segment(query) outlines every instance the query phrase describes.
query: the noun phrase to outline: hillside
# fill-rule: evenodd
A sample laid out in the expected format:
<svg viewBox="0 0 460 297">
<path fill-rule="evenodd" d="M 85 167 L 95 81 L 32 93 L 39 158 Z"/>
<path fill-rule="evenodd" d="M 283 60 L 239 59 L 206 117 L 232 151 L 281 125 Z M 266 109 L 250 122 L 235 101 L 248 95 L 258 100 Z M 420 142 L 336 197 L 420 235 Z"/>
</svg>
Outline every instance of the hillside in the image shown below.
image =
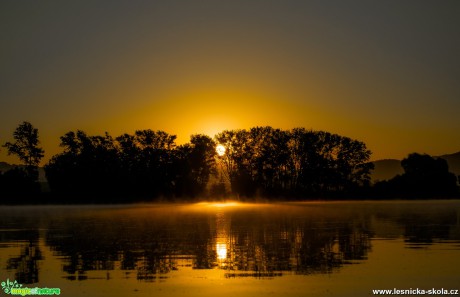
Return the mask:
<svg viewBox="0 0 460 297">
<path fill-rule="evenodd" d="M 373 182 L 390 179 L 398 174 L 402 174 L 403 170 L 400 164 L 401 160 L 391 159 L 386 159 L 373 162 L 375 167 L 371 178 Z M 453 173 L 458 176 L 460 175 L 460 152 L 455 153 L 443 155 L 438 157 L 445 159 L 448 163 L 449 167 L 449 171 Z"/>
<path fill-rule="evenodd" d="M 391 179 L 392 178 L 398 174 L 402 174 L 403 173 L 403 169 L 401 166 L 400 160 L 392 159 L 383 159 L 385 160 L 380 160 L 373 162 L 374 164 L 374 169 L 372 175 L 372 180 L 373 182 Z"/>
<path fill-rule="evenodd" d="M 457 175 L 457 176 L 460 175 L 460 152 L 457 152 L 457 153 L 445 155 L 439 156 L 444 159 L 448 162 L 449 167 L 449 171 Z"/>
</svg>

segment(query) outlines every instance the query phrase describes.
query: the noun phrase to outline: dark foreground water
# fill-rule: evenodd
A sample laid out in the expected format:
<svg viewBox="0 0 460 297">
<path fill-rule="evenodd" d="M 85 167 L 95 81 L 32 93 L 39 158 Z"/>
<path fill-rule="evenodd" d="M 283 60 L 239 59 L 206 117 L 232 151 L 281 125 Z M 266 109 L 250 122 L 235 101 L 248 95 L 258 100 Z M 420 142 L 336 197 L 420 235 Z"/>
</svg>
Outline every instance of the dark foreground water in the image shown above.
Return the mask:
<svg viewBox="0 0 460 297">
<path fill-rule="evenodd" d="M 372 296 L 372 289 L 460 289 L 460 201 L 412 201 L 408 202 L 327 202 L 268 204 L 205 203 L 188 205 L 83 206 L 0 207 L 0 282 L 15 280 L 24 287 L 61 288 L 61 296 L 316 296 Z"/>
</svg>

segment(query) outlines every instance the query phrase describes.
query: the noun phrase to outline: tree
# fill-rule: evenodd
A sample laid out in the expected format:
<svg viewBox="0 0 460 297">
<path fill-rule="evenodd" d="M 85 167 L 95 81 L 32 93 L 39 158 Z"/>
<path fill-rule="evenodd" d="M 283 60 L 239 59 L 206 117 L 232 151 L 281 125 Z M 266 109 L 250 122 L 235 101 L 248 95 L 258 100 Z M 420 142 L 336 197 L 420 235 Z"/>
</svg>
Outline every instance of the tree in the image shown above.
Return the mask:
<svg viewBox="0 0 460 297">
<path fill-rule="evenodd" d="M 241 130 L 225 130 L 219 133 L 215 136 L 216 142 L 225 147 L 225 154 L 219 157 L 218 159 L 222 168 L 222 173 L 230 184 L 232 192 L 239 195 L 240 194 L 248 196 L 252 196 L 254 188 L 248 171 L 250 167 L 248 163 L 247 149 L 248 131 L 243 129 Z"/>
<path fill-rule="evenodd" d="M 340 193 L 344 193 L 352 191 L 362 186 L 367 186 L 370 181 L 370 172 L 373 168 L 373 164 L 368 162 L 371 154 L 364 143 L 350 138 L 322 131 L 309 131 L 302 128 L 296 128 L 291 131 L 289 145 L 291 157 L 289 163 L 292 179 L 292 187 L 295 192 L 301 194 L 320 195 L 333 192 Z"/>
<path fill-rule="evenodd" d="M 85 194 L 87 195 L 80 198 L 89 200 L 84 202 L 96 202 L 92 199 L 98 199 L 99 203 L 105 201 L 104 199 L 111 199 L 110 203 L 115 199 L 114 195 L 119 192 L 119 163 L 118 152 L 113 138 L 107 133 L 102 136 L 89 136 L 84 132 L 79 130 L 76 132 L 71 131 L 62 136 L 60 146 L 64 148 L 64 152 L 60 154 L 53 156 L 45 167 L 45 171 L 50 187 L 53 192 L 58 192 L 68 194 Z"/>
<path fill-rule="evenodd" d="M 199 196 L 205 194 L 211 176 L 216 175 L 216 163 L 215 165 L 216 146 L 213 140 L 208 136 L 200 134 L 191 135 L 191 139 L 190 143 L 178 146 L 171 151 L 171 164 L 169 165 L 171 173 L 171 181 L 174 185 L 173 189 L 175 197 L 181 197 L 194 198 Z"/>
<path fill-rule="evenodd" d="M 17 127 L 13 134 L 13 138 L 15 139 L 15 143 L 7 142 L 3 145 L 8 151 L 8 155 L 15 155 L 23 162 L 26 167 L 26 171 L 28 178 L 34 181 L 34 182 L 38 181 L 38 166 L 41 160 L 44 156 L 44 150 L 38 146 L 40 143 L 38 136 L 38 129 L 34 128 L 31 123 L 25 121 Z"/>
<path fill-rule="evenodd" d="M 287 171 L 288 167 L 287 165 L 289 158 L 289 150 L 288 146 L 289 138 L 289 132 L 267 126 L 265 127 L 255 127 L 250 129 L 247 134 L 245 150 L 246 166 L 246 171 L 249 175 L 253 185 L 259 193 L 265 196 L 270 195 L 276 195 L 281 192 L 285 192 L 290 175 Z"/>
<path fill-rule="evenodd" d="M 138 178 L 138 188 L 143 195 L 153 197 L 166 196 L 171 196 L 174 186 L 173 182 L 174 178 L 172 170 L 172 151 L 176 146 L 175 142 L 176 136 L 167 133 L 163 131 L 153 131 L 149 129 L 147 130 L 136 130 L 134 139 L 136 145 L 140 150 L 138 158 L 139 162 L 136 170 Z"/>
<path fill-rule="evenodd" d="M 13 196 L 17 199 L 17 195 L 25 195 L 22 201 L 16 200 L 16 202 L 27 202 L 30 194 L 36 194 L 40 192 L 40 185 L 38 182 L 38 166 L 44 155 L 43 149 L 39 146 L 38 129 L 34 128 L 29 122 L 24 122 L 18 126 L 13 134 L 14 142 L 7 142 L 3 145 L 7 150 L 9 155 L 16 155 L 25 166 L 26 168 L 16 167 L 6 172 L 0 176 L 0 186 L 3 192 Z"/>
<path fill-rule="evenodd" d="M 378 194 L 397 196 L 401 195 L 410 198 L 433 198 L 452 197 L 458 194 L 458 190 L 456 177 L 453 173 L 449 172 L 447 161 L 441 158 L 433 158 L 432 156 L 425 154 L 412 153 L 406 158 L 401 161 L 401 165 L 404 170 L 404 174 L 396 176 L 390 180 L 377 183 L 374 188 Z"/>
<path fill-rule="evenodd" d="M 417 153 L 413 153 L 401 161 L 401 165 L 404 169 L 404 173 L 402 176 L 404 185 L 403 186 L 405 191 L 409 193 L 427 196 L 447 196 L 455 194 L 457 191 L 457 185 L 455 175 L 449 171 L 447 161 L 441 158 L 434 158 L 426 154 L 422 155 Z"/>
<path fill-rule="evenodd" d="M 15 142 L 13 143 L 7 142 L 4 146 L 8 151 L 8 155 L 14 155 L 18 156 L 21 161 L 28 167 L 37 167 L 44 156 L 44 150 L 38 146 L 40 142 L 38 136 L 38 129 L 34 128 L 31 123 L 25 121 L 17 127 L 13 135 Z"/>
<path fill-rule="evenodd" d="M 191 173 L 198 188 L 198 192 L 203 192 L 207 185 L 212 174 L 216 174 L 215 155 L 216 157 L 216 146 L 213 140 L 209 136 L 197 134 L 191 136 L 191 153 L 188 158 L 191 169 Z"/>
</svg>

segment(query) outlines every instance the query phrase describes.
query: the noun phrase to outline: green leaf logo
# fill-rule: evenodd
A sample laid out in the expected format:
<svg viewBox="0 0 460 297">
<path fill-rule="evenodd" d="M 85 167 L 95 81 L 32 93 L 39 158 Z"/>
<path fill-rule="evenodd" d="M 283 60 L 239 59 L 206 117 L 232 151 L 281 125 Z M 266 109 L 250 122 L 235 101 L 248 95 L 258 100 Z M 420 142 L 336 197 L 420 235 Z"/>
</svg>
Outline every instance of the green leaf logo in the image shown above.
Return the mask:
<svg viewBox="0 0 460 297">
<path fill-rule="evenodd" d="M 11 294 L 11 289 L 15 288 L 19 288 L 23 286 L 20 284 L 15 280 L 16 281 L 10 281 L 8 278 L 6 282 L 2 282 L 1 284 L 3 291 L 7 294 Z"/>
</svg>

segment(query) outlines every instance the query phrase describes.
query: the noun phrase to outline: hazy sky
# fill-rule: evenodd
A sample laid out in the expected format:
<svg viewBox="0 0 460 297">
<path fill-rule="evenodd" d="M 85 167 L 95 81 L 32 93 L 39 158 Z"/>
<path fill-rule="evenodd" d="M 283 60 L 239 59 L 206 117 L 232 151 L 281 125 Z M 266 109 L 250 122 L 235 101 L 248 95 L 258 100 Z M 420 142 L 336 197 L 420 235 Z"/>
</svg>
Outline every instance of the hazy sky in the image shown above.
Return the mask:
<svg viewBox="0 0 460 297">
<path fill-rule="evenodd" d="M 364 141 L 373 152 L 373 159 L 388 158 L 401 158 L 414 151 L 436 155 L 460 151 L 460 1 L 323 1 L 272 1 L 266 0 L 188 1 L 0 1 L 0 143 L 11 140 L 12 133 L 18 124 L 26 120 L 38 128 L 47 159 L 59 151 L 59 137 L 70 130 L 81 129 L 90 134 L 102 134 L 105 130 L 115 136 L 141 129 L 161 130 L 178 135 L 178 143 L 187 142 L 191 134 L 202 133 L 211 135 L 222 130 L 265 125 L 286 129 L 300 126 L 317 130 L 324 130 Z M 2 147 L 0 160 L 13 161 Z"/>
</svg>

